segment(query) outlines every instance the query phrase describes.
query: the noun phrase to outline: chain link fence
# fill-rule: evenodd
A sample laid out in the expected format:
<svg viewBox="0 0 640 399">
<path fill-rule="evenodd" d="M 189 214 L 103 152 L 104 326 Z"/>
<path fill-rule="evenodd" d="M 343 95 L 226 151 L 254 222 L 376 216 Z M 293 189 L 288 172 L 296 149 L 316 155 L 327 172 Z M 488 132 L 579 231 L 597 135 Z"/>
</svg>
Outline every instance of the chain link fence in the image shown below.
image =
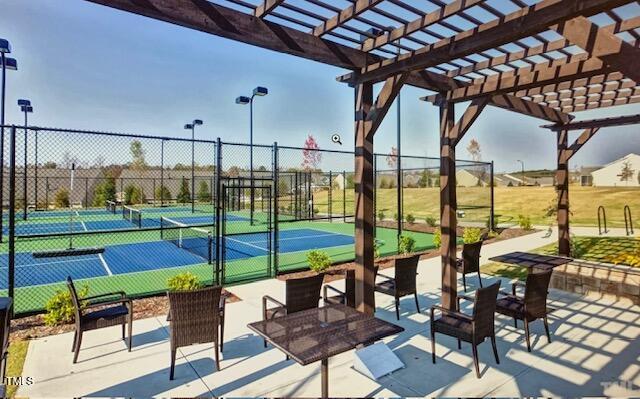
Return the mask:
<svg viewBox="0 0 640 399">
<path fill-rule="evenodd" d="M 134 298 L 166 292 L 168 279 L 182 272 L 192 272 L 204 283 L 232 284 L 307 268 L 306 253 L 314 248 L 326 251 L 335 262 L 354 260 L 354 156 L 353 152 L 239 143 L 60 129 L 5 127 L 2 157 L 2 220 L 0 252 L 0 292 L 14 297 L 16 314 L 42 311 L 49 298 L 60 290 L 67 290 L 64 283 L 69 275 L 81 286 L 88 285 L 90 295 L 122 290 Z M 420 249 L 433 248 L 432 235 L 393 220 L 412 214 L 414 224 L 428 224 L 431 217 L 438 221 L 438 159 L 402 156 L 399 195 L 397 167 L 382 155 L 376 155 L 376 234 L 381 255 L 396 253 L 399 234 L 413 235 Z M 459 186 L 459 190 L 474 191 L 474 196 L 459 195 L 461 207 L 466 213 L 460 220 L 481 223 L 490 212 L 490 189 L 481 183 L 473 187 Z M 458 174 L 471 170 L 476 177 L 488 172 L 488 164 L 460 162 Z"/>
</svg>

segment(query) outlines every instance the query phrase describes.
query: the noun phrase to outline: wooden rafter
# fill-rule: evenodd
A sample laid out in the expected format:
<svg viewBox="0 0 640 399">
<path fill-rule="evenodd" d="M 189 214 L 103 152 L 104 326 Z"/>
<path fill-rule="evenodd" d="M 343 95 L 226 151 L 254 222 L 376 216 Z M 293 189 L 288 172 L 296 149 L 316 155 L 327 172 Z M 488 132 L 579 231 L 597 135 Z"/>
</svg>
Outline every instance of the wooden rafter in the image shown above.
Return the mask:
<svg viewBox="0 0 640 399">
<path fill-rule="evenodd" d="M 357 82 L 370 81 L 379 81 L 397 73 L 431 67 L 451 60 L 494 48 L 524 37 L 546 30 L 548 27 L 580 15 L 590 16 L 627 3 L 630 0 L 544 0 L 534 5 L 521 9 L 502 18 L 490 21 L 475 28 L 460 33 L 452 37 L 444 39 L 415 51 L 373 63 L 362 69 L 358 75 L 353 77 Z"/>
<path fill-rule="evenodd" d="M 537 103 L 568 99 L 602 93 L 619 91 L 627 89 L 631 89 L 635 87 L 636 83 L 630 80 L 617 80 L 602 83 L 602 84 L 585 87 L 575 87 L 568 90 L 547 92 L 541 94 L 538 89 L 526 90 L 519 91 L 511 94 L 518 97 L 530 97 L 530 101 Z"/>
<path fill-rule="evenodd" d="M 605 118 L 572 122 L 567 124 L 561 125 L 558 124 L 541 126 L 541 127 L 555 131 L 583 130 L 589 128 L 597 128 L 629 125 L 640 124 L 640 113 L 635 115 L 623 116 L 619 117 Z"/>
<path fill-rule="evenodd" d="M 582 105 L 583 104 L 596 103 L 609 100 L 623 99 L 640 95 L 640 87 L 636 87 L 632 89 L 618 90 L 586 95 L 584 96 L 574 96 L 576 97 L 547 101 L 546 105 L 550 107 L 562 107 Z"/>
<path fill-rule="evenodd" d="M 286 0 L 264 0 L 255 10 L 254 15 L 258 18 L 263 18 L 267 15 L 282 3 Z"/>
<path fill-rule="evenodd" d="M 354 4 L 348 7 L 333 17 L 314 28 L 312 34 L 315 36 L 321 36 L 327 33 L 368 10 L 384 0 L 357 0 Z"/>
<path fill-rule="evenodd" d="M 509 110 L 521 114 L 546 120 L 550 120 L 559 123 L 568 123 L 573 117 L 567 113 L 558 110 L 548 106 L 539 104 L 510 95 L 503 94 L 491 97 L 490 105 Z"/>
<path fill-rule="evenodd" d="M 640 103 L 640 96 L 635 96 L 622 98 L 618 98 L 610 100 L 606 100 L 584 104 L 577 105 L 573 106 L 569 106 L 561 107 L 560 111 L 568 113 L 576 112 L 594 109 L 598 109 L 610 107 L 617 106 Z"/>
<path fill-rule="evenodd" d="M 555 29 L 560 34 L 573 44 L 580 47 L 590 54 L 591 57 L 596 57 L 602 60 L 613 69 L 621 72 L 636 82 L 640 82 L 640 50 L 632 45 L 624 41 L 605 29 L 601 29 L 586 18 L 581 16 L 559 24 Z"/>
</svg>

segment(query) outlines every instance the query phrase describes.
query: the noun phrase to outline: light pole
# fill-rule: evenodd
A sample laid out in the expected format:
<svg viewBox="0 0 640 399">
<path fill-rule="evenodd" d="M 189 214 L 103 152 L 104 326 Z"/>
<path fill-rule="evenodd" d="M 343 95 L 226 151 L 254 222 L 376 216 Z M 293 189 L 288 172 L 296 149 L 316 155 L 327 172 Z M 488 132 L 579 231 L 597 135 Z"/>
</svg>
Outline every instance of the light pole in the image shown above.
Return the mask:
<svg viewBox="0 0 640 399">
<path fill-rule="evenodd" d="M 185 124 L 184 129 L 191 130 L 192 138 L 192 157 L 191 180 L 191 197 L 192 213 L 196 212 L 195 211 L 195 190 L 194 192 L 195 186 L 195 126 L 199 126 L 203 124 L 203 120 L 196 119 L 190 124 Z"/>
<path fill-rule="evenodd" d="M 521 163 L 521 168 L 522 172 L 521 173 L 522 181 L 522 185 L 525 186 L 525 181 L 524 170 L 525 172 L 524 162 L 521 160 L 517 160 L 517 162 Z"/>
<path fill-rule="evenodd" d="M 17 103 L 20 108 L 20 111 L 24 113 L 24 168 L 23 191 L 24 195 L 23 214 L 23 220 L 27 220 L 28 202 L 27 182 L 28 172 L 28 114 L 33 112 L 33 108 L 31 104 L 30 100 L 24 99 L 19 99 Z"/>
<path fill-rule="evenodd" d="M 0 97 L 1 101 L 0 112 L 0 135 L 0 169 L 4 170 L 4 136 L 5 114 L 6 79 L 6 70 L 17 70 L 17 61 L 13 58 L 6 57 L 6 54 L 11 53 L 11 47 L 9 41 L 5 39 L 0 39 L 0 64 L 2 71 L 2 76 L 1 93 Z M 0 173 L 0 213 L 2 212 L 4 200 L 3 198 L 4 176 L 4 172 Z M 0 242 L 2 242 L 3 230 L 2 222 L 4 218 L 0 216 Z"/>
<path fill-rule="evenodd" d="M 250 108 L 250 224 L 253 225 L 254 217 L 254 178 L 253 155 L 253 101 L 256 96 L 265 96 L 268 94 L 268 90 L 266 87 L 258 86 L 254 89 L 251 97 L 244 96 L 240 96 L 235 99 L 236 104 L 244 105 L 249 104 Z"/>
</svg>

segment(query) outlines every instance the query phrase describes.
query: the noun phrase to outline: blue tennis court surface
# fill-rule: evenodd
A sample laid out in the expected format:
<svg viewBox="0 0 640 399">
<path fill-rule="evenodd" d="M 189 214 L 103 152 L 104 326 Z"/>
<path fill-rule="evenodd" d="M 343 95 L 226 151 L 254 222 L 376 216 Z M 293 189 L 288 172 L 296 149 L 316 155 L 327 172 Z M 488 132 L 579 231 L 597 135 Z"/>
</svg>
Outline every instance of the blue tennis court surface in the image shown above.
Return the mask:
<svg viewBox="0 0 640 399">
<path fill-rule="evenodd" d="M 21 287 L 47 284 L 64 281 L 69 276 L 75 279 L 81 279 L 169 268 L 206 263 L 206 258 L 194 254 L 166 241 L 156 241 L 152 242 L 137 243 L 108 246 L 102 254 L 67 257 L 35 258 L 31 253 L 16 253 L 15 286 Z M 300 251 L 354 244 L 353 236 L 311 229 L 282 230 L 279 235 L 281 253 Z M 226 237 L 226 261 L 268 255 L 268 233 L 252 233 Z M 7 276 L 8 254 L 1 254 L 0 262 L 0 289 L 7 289 Z"/>
</svg>

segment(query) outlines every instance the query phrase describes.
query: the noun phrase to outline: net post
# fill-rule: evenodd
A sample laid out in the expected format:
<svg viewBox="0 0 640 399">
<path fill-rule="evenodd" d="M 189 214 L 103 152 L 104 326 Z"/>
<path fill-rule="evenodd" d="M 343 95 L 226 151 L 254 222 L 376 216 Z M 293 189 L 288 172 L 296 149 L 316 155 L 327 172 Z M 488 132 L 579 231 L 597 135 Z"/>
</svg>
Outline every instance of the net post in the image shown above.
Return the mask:
<svg viewBox="0 0 640 399">
<path fill-rule="evenodd" d="M 8 253 L 9 257 L 8 262 L 8 296 L 13 300 L 15 309 L 15 294 L 14 290 L 15 270 L 15 230 L 16 180 L 16 153 L 16 128 L 14 124 L 11 129 L 10 140 L 10 147 L 9 151 L 10 155 L 9 166 L 10 166 L 9 183 L 9 234 Z"/>
<path fill-rule="evenodd" d="M 278 275 L 279 259 L 279 219 L 279 206 L 278 202 L 279 190 L 279 154 L 278 143 L 274 141 L 273 148 L 273 172 L 274 180 L 273 211 L 274 218 L 273 225 L 273 264 L 274 274 Z"/>
<path fill-rule="evenodd" d="M 212 244 L 213 242 L 211 233 L 209 233 L 207 237 L 207 247 L 208 259 L 208 263 L 210 266 L 213 262 L 212 261 L 212 254 L 213 248 Z"/>
<path fill-rule="evenodd" d="M 221 247 L 220 249 L 221 241 L 221 202 L 223 199 L 221 188 L 222 158 L 222 146 L 221 139 L 218 137 L 216 141 L 216 149 L 215 172 L 214 176 L 215 180 L 215 198 L 214 196 L 215 218 L 215 276 L 218 285 L 222 285 L 221 274 L 220 276 L 221 266 L 220 262 L 221 254 Z"/>
<path fill-rule="evenodd" d="M 160 236 L 161 240 L 164 240 L 164 218 L 162 215 L 160 218 Z"/>
<path fill-rule="evenodd" d="M 494 161 L 491 161 L 490 166 L 490 180 L 489 184 L 490 188 L 490 230 L 493 231 L 495 230 L 495 213 L 494 215 L 495 210 L 494 193 Z"/>
</svg>

